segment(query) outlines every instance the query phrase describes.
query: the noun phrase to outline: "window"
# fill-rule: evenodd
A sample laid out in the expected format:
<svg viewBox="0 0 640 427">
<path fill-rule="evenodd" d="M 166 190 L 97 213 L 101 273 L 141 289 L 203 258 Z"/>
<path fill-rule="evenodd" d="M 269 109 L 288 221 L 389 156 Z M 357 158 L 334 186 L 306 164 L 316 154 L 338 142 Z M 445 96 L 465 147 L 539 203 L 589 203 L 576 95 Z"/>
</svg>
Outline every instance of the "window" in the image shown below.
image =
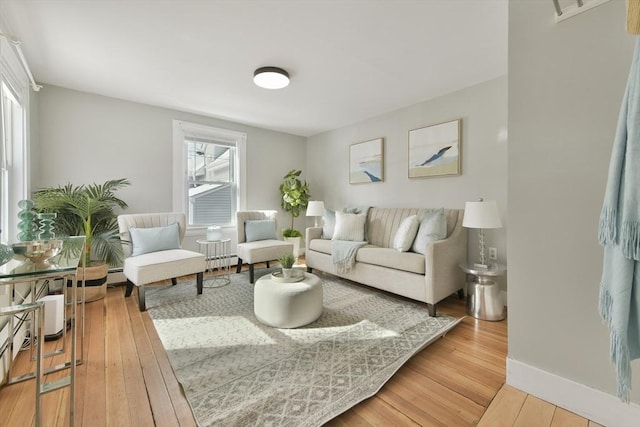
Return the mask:
<svg viewBox="0 0 640 427">
<path fill-rule="evenodd" d="M 202 227 L 213 224 L 222 226 L 235 224 L 236 213 L 240 206 L 244 206 L 244 182 L 242 175 L 244 159 L 246 134 L 228 130 L 178 121 L 174 121 L 174 180 L 177 190 L 174 194 L 174 208 L 185 212 L 189 227 Z"/>
<path fill-rule="evenodd" d="M 28 90 L 26 74 L 22 70 L 15 52 L 4 38 L 0 38 L 0 51 L 2 59 L 0 63 L 0 116 L 1 120 L 0 157 L 0 228 L 2 232 L 0 239 L 4 242 L 11 242 L 17 240 L 17 225 L 18 201 L 28 197 L 28 169 L 26 123 L 26 113 L 28 106 Z"/>
</svg>

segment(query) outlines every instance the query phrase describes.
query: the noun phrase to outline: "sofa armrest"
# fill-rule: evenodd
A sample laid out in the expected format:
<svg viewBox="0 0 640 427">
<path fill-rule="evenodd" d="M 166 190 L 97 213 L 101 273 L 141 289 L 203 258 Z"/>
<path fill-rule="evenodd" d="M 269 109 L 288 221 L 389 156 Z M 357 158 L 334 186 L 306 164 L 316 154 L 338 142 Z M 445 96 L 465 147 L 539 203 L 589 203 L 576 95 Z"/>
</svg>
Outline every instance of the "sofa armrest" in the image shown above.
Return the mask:
<svg viewBox="0 0 640 427">
<path fill-rule="evenodd" d="M 436 303 L 445 298 L 449 295 L 464 287 L 465 275 L 458 265 L 466 263 L 467 255 L 467 230 L 461 226 L 461 218 L 451 234 L 445 239 L 428 244 L 425 253 L 425 278 L 427 285 L 427 302 Z"/>
<path fill-rule="evenodd" d="M 307 227 L 305 233 L 305 241 L 308 249 L 311 240 L 321 238 L 322 234 L 322 227 Z"/>
</svg>

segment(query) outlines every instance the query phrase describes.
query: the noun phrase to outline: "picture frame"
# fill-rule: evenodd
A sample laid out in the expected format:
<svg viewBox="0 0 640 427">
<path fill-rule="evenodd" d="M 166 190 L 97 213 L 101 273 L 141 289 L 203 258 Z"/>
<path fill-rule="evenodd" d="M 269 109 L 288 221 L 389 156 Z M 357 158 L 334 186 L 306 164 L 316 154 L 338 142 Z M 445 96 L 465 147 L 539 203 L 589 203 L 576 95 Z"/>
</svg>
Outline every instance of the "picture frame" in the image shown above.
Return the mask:
<svg viewBox="0 0 640 427">
<path fill-rule="evenodd" d="M 353 184 L 379 182 L 384 182 L 384 137 L 374 139 L 357 143 L 350 145 L 349 152 L 349 183 Z"/>
<path fill-rule="evenodd" d="M 461 119 L 453 120 L 415 129 L 409 131 L 408 140 L 408 178 L 420 178 L 461 175 Z"/>
</svg>

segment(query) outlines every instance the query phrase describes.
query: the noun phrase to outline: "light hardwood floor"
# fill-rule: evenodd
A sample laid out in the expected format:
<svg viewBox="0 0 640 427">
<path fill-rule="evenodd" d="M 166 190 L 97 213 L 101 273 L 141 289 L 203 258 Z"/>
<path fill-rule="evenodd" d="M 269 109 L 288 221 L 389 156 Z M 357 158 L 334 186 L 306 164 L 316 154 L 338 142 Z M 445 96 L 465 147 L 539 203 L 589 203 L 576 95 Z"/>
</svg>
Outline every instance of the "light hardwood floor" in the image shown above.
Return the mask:
<svg viewBox="0 0 640 427">
<path fill-rule="evenodd" d="M 488 322 L 466 317 L 463 321 L 445 336 L 416 355 L 373 397 L 357 405 L 330 422 L 328 426 L 578 426 L 593 427 L 597 424 L 505 385 L 505 360 L 507 353 L 507 322 Z M 77 369 L 75 425 L 88 426 L 195 426 L 195 421 L 148 314 L 139 312 L 135 294 L 130 298 L 124 298 L 122 285 L 108 289 L 106 299 L 86 304 L 86 325 L 83 363 Z M 0 388 L 0 426 L 30 426 L 34 417 L 34 387 L 32 380 Z M 45 426 L 64 426 L 69 424 L 68 404 L 69 388 L 44 395 L 43 416 Z M 465 316 L 465 302 L 452 295 L 437 306 L 440 312 L 458 317 Z M 27 372 L 29 368 L 28 352 L 23 351 L 15 361 L 15 372 Z M 47 365 L 60 363 L 60 357 L 46 359 Z M 48 381 L 65 374 L 58 373 L 47 376 Z M 48 351 L 59 342 L 47 342 Z M 216 292 L 213 288 L 204 292 Z"/>
</svg>

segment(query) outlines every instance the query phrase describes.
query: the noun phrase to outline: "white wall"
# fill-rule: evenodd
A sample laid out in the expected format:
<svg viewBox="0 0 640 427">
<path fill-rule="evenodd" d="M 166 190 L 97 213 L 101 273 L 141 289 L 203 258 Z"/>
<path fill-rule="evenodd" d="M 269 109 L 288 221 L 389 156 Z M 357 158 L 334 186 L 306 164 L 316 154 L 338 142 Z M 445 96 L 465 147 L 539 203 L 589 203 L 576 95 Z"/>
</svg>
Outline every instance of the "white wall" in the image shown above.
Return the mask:
<svg viewBox="0 0 640 427">
<path fill-rule="evenodd" d="M 364 205 L 390 207 L 431 207 L 464 208 L 465 201 L 475 201 L 480 197 L 496 200 L 500 209 L 504 228 L 486 231 L 486 246 L 497 247 L 499 262 L 506 264 L 507 204 L 507 148 L 506 135 L 507 113 L 507 80 L 505 76 L 441 97 L 405 108 L 346 127 L 310 137 L 307 143 L 307 174 L 312 189 L 318 189 L 313 194 L 313 199 L 323 200 L 328 208 L 340 208 L 347 205 Z M 458 176 L 414 179 L 408 179 L 408 130 L 459 118 L 462 118 L 462 174 Z M 384 183 L 349 184 L 348 169 L 349 145 L 372 139 L 384 136 Z M 470 259 L 477 259 L 477 232 L 472 230 L 469 234 Z"/>
<path fill-rule="evenodd" d="M 129 204 L 128 213 L 170 211 L 172 207 L 172 120 L 176 119 L 239 131 L 247 132 L 247 209 L 280 209 L 279 183 L 290 169 L 304 169 L 306 158 L 306 145 L 303 137 L 257 128 L 217 119 L 46 85 L 39 93 L 38 111 L 39 129 L 39 174 L 33 188 L 62 185 L 70 182 L 75 185 L 98 182 L 116 178 L 128 178 L 133 185 L 118 192 L 118 196 Z M 283 211 L 279 222 L 286 222 L 290 218 Z"/>
<path fill-rule="evenodd" d="M 552 1 L 511 0 L 509 10 L 509 207 L 509 356 L 512 361 L 551 373 L 610 395 L 615 395 L 615 374 L 609 359 L 609 335 L 598 314 L 598 294 L 603 252 L 597 241 L 597 230 L 617 118 L 629 70 L 635 37 L 625 33 L 625 2 L 612 1 L 558 24 L 554 23 Z M 633 363 L 632 402 L 640 403 L 640 363 Z M 604 409 L 593 404 L 590 409 L 597 412 Z"/>
</svg>

